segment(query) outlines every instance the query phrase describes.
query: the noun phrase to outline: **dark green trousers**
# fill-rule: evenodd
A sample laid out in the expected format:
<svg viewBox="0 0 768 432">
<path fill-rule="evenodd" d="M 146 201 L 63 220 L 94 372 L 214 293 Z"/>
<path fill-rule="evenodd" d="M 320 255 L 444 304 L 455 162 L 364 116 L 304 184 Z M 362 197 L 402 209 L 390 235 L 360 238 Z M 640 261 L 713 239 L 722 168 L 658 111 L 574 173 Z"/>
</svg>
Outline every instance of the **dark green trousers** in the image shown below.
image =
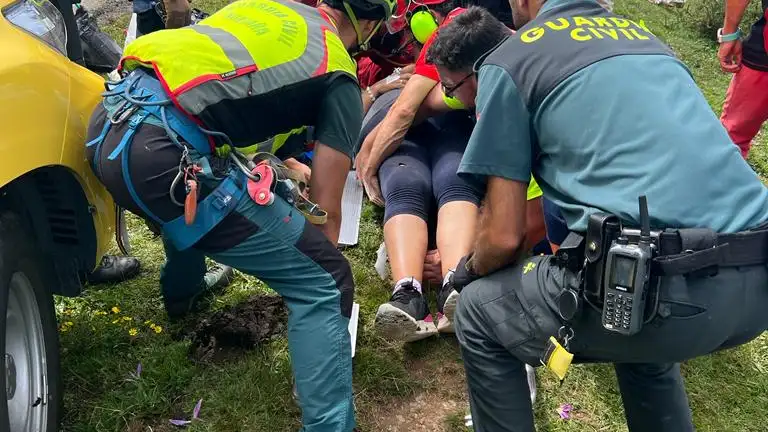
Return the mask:
<svg viewBox="0 0 768 432">
<path fill-rule="evenodd" d="M 644 326 L 642 332 L 629 337 L 609 333 L 602 328 L 600 312 L 588 307 L 574 324 L 575 337 L 570 344 L 570 351 L 575 354 L 575 362 L 614 362 L 629 428 L 633 432 L 682 432 L 694 430 L 680 369 L 679 362 L 726 348 L 737 346 L 755 338 L 768 328 L 768 270 L 765 265 L 738 268 L 723 268 L 713 277 L 687 278 L 681 276 L 665 277 L 660 284 L 660 316 Z M 575 283 L 575 277 L 555 265 L 551 256 L 528 259 L 476 281 L 463 289 L 458 303 L 456 329 L 465 365 L 474 428 L 476 432 L 534 431 L 534 423 L 524 365 L 541 366 L 539 359 L 549 337 L 556 334 L 562 323 L 556 311 L 556 299 L 565 286 Z"/>
</svg>

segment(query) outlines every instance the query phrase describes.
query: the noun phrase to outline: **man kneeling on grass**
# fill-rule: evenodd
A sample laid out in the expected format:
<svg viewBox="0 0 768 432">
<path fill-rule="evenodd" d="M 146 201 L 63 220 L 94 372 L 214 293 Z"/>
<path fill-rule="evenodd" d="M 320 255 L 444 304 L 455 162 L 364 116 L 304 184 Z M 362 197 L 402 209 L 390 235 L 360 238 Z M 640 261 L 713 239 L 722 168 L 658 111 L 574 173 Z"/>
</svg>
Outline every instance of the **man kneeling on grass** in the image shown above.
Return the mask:
<svg viewBox="0 0 768 432">
<path fill-rule="evenodd" d="M 446 86 L 460 86 L 459 98 L 476 99 L 478 120 L 459 168 L 459 174 L 484 180 L 488 186 L 474 251 L 462 259 L 452 281 L 459 294 L 455 325 L 466 372 L 475 431 L 533 431 L 534 421 L 525 381 L 524 365 L 546 364 L 563 380 L 573 353 L 575 361 L 614 362 L 629 428 L 633 431 L 694 431 L 679 362 L 748 342 L 768 328 L 768 252 L 768 190 L 740 155 L 684 65 L 669 48 L 644 27 L 606 11 L 593 0 L 511 0 L 517 33 L 499 44 L 487 46 L 487 55 L 476 62 L 467 62 L 458 54 L 468 49 L 466 33 L 484 21 L 457 18 L 441 30 L 428 55 Z M 567 222 L 570 256 L 520 258 L 526 238 L 525 192 L 531 172 Z M 594 23 L 615 24 L 616 38 L 587 36 Z M 614 242 L 601 228 L 604 220 L 616 221 L 620 235 Z M 659 235 L 637 235 L 642 224 Z M 617 254 L 616 246 L 639 254 Z M 600 276 L 582 278 L 585 269 Z M 601 263 L 606 273 L 596 271 L 594 263 Z M 648 213 L 638 197 L 647 197 Z M 648 261 L 638 260 L 640 250 Z"/>
</svg>

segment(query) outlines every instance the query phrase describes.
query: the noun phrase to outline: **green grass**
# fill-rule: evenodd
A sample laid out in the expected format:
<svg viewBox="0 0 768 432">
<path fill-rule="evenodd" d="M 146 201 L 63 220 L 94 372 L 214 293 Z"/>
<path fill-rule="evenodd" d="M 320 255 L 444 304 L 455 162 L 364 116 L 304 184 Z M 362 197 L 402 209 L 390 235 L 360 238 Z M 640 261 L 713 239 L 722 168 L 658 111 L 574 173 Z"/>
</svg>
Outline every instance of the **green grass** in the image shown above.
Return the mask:
<svg viewBox="0 0 768 432">
<path fill-rule="evenodd" d="M 290 361 L 284 339 L 253 350 L 243 357 L 214 365 L 198 365 L 187 358 L 188 341 L 175 339 L 165 317 L 159 292 L 158 274 L 163 258 L 162 246 L 138 220 L 130 220 L 134 250 L 144 265 L 139 278 L 116 286 L 92 287 L 77 299 L 57 299 L 58 317 L 64 328 L 61 338 L 65 392 L 64 431 L 169 431 L 168 418 L 189 418 L 194 404 L 202 397 L 201 420 L 191 424 L 190 431 L 295 431 L 300 425 L 300 413 L 291 396 Z M 380 280 L 373 269 L 376 250 L 381 240 L 381 213 L 366 203 L 359 246 L 345 252 L 353 267 L 357 287 L 356 299 L 361 305 L 361 322 L 354 372 L 356 403 L 360 423 L 364 431 L 393 430 L 433 430 L 462 431 L 466 405 L 461 364 L 455 340 L 443 337 L 408 346 L 387 344 L 370 330 L 375 308 L 388 297 L 388 284 Z M 768 403 L 768 337 L 764 336 L 738 349 L 696 359 L 684 365 L 684 374 L 697 428 L 702 431 L 763 431 Z M 536 405 L 536 422 L 541 431 L 626 431 L 621 402 L 612 368 L 607 365 L 575 365 L 562 386 L 545 371 L 539 370 L 539 398 Z M 643 19 L 653 32 L 666 40 L 687 63 L 714 110 L 719 113 L 730 77 L 719 72 L 713 40 L 705 40 L 688 26 L 680 11 L 652 5 L 646 0 L 619 0 L 616 11 L 636 20 Z M 225 307 L 267 289 L 255 279 L 240 275 L 225 294 L 215 299 L 213 309 Z M 768 151 L 761 135 L 749 161 L 762 176 L 768 173 Z M 433 420 L 428 426 L 404 428 L 396 416 Z M 562 403 L 572 403 L 575 409 L 571 421 L 561 421 L 555 410 Z M 104 28 L 121 41 L 127 19 L 122 18 Z M 226 3 L 222 1 L 197 0 L 194 5 L 209 11 Z M 140 378 L 134 377 L 138 362 L 144 367 Z M 151 323 L 162 327 L 160 333 L 149 327 Z M 119 307 L 120 313 L 111 312 L 113 306 Z"/>
</svg>

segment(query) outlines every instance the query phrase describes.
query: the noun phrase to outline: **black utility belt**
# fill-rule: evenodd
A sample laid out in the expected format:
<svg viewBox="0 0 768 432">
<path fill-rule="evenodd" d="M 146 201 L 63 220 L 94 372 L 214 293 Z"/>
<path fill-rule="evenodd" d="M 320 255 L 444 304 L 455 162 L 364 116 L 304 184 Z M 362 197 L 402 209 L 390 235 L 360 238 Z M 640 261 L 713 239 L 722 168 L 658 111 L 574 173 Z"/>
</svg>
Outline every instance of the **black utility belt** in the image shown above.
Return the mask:
<svg viewBox="0 0 768 432">
<path fill-rule="evenodd" d="M 712 276 L 717 274 L 720 268 L 756 265 L 768 263 L 768 223 L 752 230 L 731 234 L 720 234 L 709 229 L 695 228 L 689 229 L 643 230 L 623 226 L 617 216 L 601 213 L 590 215 L 586 233 L 571 232 L 556 253 L 556 263 L 580 276 L 580 292 L 569 291 L 564 297 L 560 308 L 574 313 L 560 313 L 567 322 L 580 307 L 578 298 L 582 298 L 602 311 L 603 326 L 608 330 L 628 335 L 637 333 L 644 324 L 656 314 L 654 305 L 658 303 L 658 289 L 660 277 L 683 276 L 690 278 Z"/>
<path fill-rule="evenodd" d="M 755 265 L 768 263 L 768 222 L 751 230 L 730 234 L 721 234 L 705 228 L 692 228 L 657 230 L 651 230 L 651 240 L 653 251 L 652 270 L 655 276 L 694 275 L 702 273 L 710 275 L 720 267 L 731 267 Z M 571 232 L 561 245 L 556 255 L 558 264 L 575 272 L 580 271 L 590 264 L 597 264 L 605 260 L 610 249 L 620 237 L 625 237 L 629 244 L 637 244 L 640 237 L 640 230 L 636 228 L 624 227 L 616 216 L 603 213 L 597 213 L 590 216 L 587 231 L 583 233 Z"/>
</svg>

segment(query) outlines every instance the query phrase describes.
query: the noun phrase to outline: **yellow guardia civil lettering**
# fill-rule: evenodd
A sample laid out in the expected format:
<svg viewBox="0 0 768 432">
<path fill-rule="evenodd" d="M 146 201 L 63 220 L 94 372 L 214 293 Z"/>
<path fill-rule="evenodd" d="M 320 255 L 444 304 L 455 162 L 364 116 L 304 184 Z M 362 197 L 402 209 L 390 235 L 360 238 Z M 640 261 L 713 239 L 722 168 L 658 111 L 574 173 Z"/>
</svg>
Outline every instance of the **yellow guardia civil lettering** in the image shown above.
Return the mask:
<svg viewBox="0 0 768 432">
<path fill-rule="evenodd" d="M 525 43 L 532 43 L 538 40 L 544 35 L 545 31 L 542 27 L 534 27 L 521 33 L 521 41 Z"/>
<path fill-rule="evenodd" d="M 520 39 L 523 43 L 533 43 L 541 39 L 547 31 L 555 32 L 569 30 L 569 34 L 572 39 L 579 42 L 604 39 L 620 40 L 620 39 L 632 41 L 637 40 L 649 40 L 653 34 L 642 20 L 638 23 L 627 19 L 615 17 L 577 17 L 559 18 L 545 22 L 540 26 L 534 27 L 521 32 Z"/>
</svg>

